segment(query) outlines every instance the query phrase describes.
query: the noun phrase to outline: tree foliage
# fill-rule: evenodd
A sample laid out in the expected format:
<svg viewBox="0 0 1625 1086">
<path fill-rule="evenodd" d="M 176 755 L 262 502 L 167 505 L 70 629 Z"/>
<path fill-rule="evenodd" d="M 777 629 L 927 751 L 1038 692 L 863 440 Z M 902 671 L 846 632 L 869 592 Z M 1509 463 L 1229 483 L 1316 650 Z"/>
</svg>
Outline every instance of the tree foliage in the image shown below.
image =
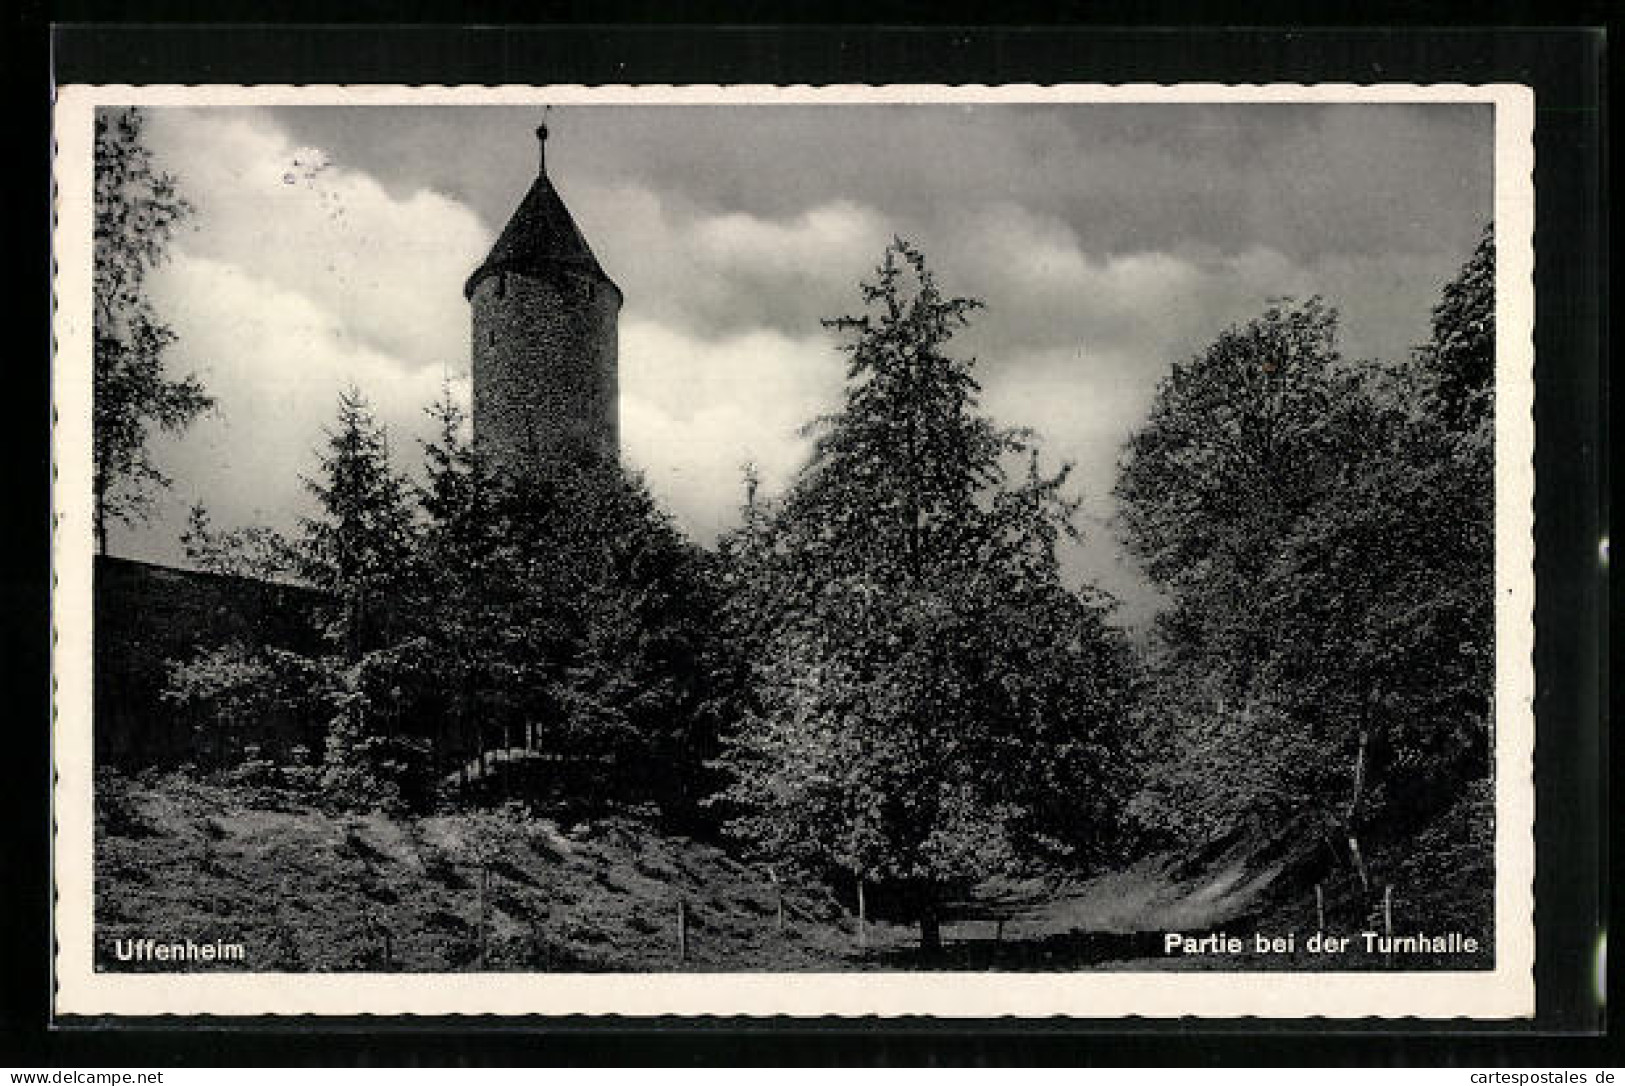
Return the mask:
<svg viewBox="0 0 1625 1086">
<path fill-rule="evenodd" d="M 415 539 L 408 485 L 390 463 L 387 436 L 359 391 L 351 387 L 340 394 L 335 426 L 328 430 L 317 473 L 303 482 L 319 508 L 316 516 L 303 518 L 299 554 L 300 572 L 306 581 L 330 594 L 337 604 L 329 630 L 352 664 L 368 649 L 387 644 L 400 618 L 391 611 L 390 598 L 401 587 Z"/>
<path fill-rule="evenodd" d="M 213 403 L 196 377 L 173 378 L 166 368 L 165 355 L 176 339 L 173 331 L 156 316 L 145 290 L 147 274 L 165 258 L 176 228 L 192 213 L 173 176 L 158 167 L 143 139 L 145 117 L 137 108 L 97 111 L 94 142 L 93 311 L 93 471 L 94 527 L 99 549 L 105 552 L 110 521 L 134 524 L 149 513 L 152 492 L 171 483 L 151 457 L 148 441 L 154 429 L 178 433 Z"/>
<path fill-rule="evenodd" d="M 1495 366 L 1495 248 L 1493 226 L 1487 226 L 1471 258 L 1444 290 L 1432 313 L 1432 339 L 1419 353 L 1419 359 L 1432 379 L 1438 417 L 1447 425 L 1456 430 L 1471 430 L 1492 413 Z"/>
<path fill-rule="evenodd" d="M 440 435 L 426 447 L 428 473 L 419 496 L 425 520 L 416 561 L 414 628 L 434 646 L 451 715 L 482 744 L 532 747 L 561 758 L 587 779 L 574 784 L 603 795 L 650 799 L 691 811 L 699 801 L 698 764 L 709 751 L 707 647 L 714 632 L 713 605 L 700 553 L 682 537 L 639 479 L 593 454 L 552 458 L 521 479 L 493 473 L 478 446 L 465 437 L 462 412 L 447 398 L 435 410 Z"/>
<path fill-rule="evenodd" d="M 978 303 L 942 295 L 920 252 L 897 240 L 862 293 L 867 312 L 826 323 L 849 336 L 846 391 L 841 411 L 813 423 L 814 451 L 780 503 L 769 506 L 751 493 L 743 529 L 724 544 L 732 581 L 732 629 L 750 659 L 748 708 L 725 753 L 732 833 L 776 861 L 794 859 L 893 885 L 910 900 L 927 947 L 936 944 L 940 896 L 950 884 L 1016 865 L 1043 844 L 1058 852 L 1086 848 L 1105 835 L 1122 788 L 1113 746 L 1130 670 L 1122 645 L 1103 622 L 1103 600 L 1066 591 L 1061 582 L 1055 544 L 1073 530 L 1064 472 L 1042 473 L 1031 433 L 999 427 L 979 410 L 973 362 L 952 357 L 945 348 Z"/>
<path fill-rule="evenodd" d="M 320 736 L 319 727 L 331 713 L 332 691 L 328 670 L 301 654 L 271 646 L 234 642 L 201 651 L 187 661 L 171 661 L 164 698 L 190 719 L 199 736 L 198 749 L 206 761 L 217 766 L 229 766 L 245 757 L 251 749 L 262 749 L 271 723 L 281 718 Z"/>
<path fill-rule="evenodd" d="M 198 568 L 213 573 L 267 583 L 287 580 L 295 574 L 300 562 L 299 554 L 282 534 L 265 525 L 250 525 L 229 529 L 217 529 L 206 507 L 199 503 L 193 505 L 189 512 L 187 525 L 180 538 L 187 560 Z"/>
<path fill-rule="evenodd" d="M 1128 441 L 1116 488 L 1126 539 L 1154 581 L 1172 596 L 1173 608 L 1162 620 L 1170 644 L 1182 654 L 1225 669 L 1227 686 L 1243 695 L 1266 648 L 1260 641 L 1257 584 L 1306 510 L 1341 479 L 1340 443 L 1350 429 L 1341 414 L 1350 408 L 1352 382 L 1335 347 L 1336 312 L 1316 298 L 1302 304 L 1276 303 L 1257 319 L 1226 331 L 1199 356 L 1175 366 L 1158 387 L 1147 421 Z"/>
<path fill-rule="evenodd" d="M 259 527 L 218 531 L 198 508 L 184 537 L 192 560 L 212 570 L 247 577 L 290 574 L 319 590 L 329 652 L 307 659 L 320 680 L 325 784 L 330 798 L 362 807 L 429 803 L 433 783 L 449 774 L 480 777 L 523 751 L 548 764 L 547 796 L 653 804 L 675 817 L 692 817 L 709 787 L 703 762 L 714 754 L 719 707 L 711 681 L 716 606 L 704 559 L 660 510 L 640 480 L 596 456 L 554 460 L 522 479 L 496 473 L 466 433 L 466 418 L 448 393 L 430 409 L 437 435 L 423 446 L 425 469 L 419 482 L 409 483 L 391 463 L 388 440 L 358 390 L 344 392 L 307 490 L 317 506 L 291 542 Z M 239 678 L 235 698 L 253 700 L 272 645 L 236 649 L 236 670 L 200 656 L 195 673 L 173 675 L 174 696 L 220 717 L 242 715 L 224 693 Z M 187 692 L 207 673 L 222 693 L 211 700 Z"/>
<path fill-rule="evenodd" d="M 1139 811 L 1182 837 L 1208 838 L 1244 827 L 1305 827 L 1398 834 L 1439 810 L 1488 767 L 1493 615 L 1493 475 L 1488 424 L 1494 344 L 1482 288 L 1493 281 L 1493 251 L 1487 237 L 1435 308 L 1434 337 L 1412 366 L 1342 362 L 1335 349 L 1335 314 L 1318 303 L 1273 306 L 1261 318 L 1227 332 L 1192 362 L 1176 366 L 1160 385 L 1149 419 L 1127 444 L 1117 487 L 1127 538 L 1172 601 L 1159 626 L 1159 681 L 1145 703 L 1147 740 L 1165 754 Z"/>
<path fill-rule="evenodd" d="M 296 728 L 320 737 L 324 794 L 335 803 L 374 809 L 426 803 L 429 768 L 426 743 L 404 726 L 430 675 L 420 643 L 409 638 L 401 606 L 417 541 L 407 484 L 390 463 L 387 436 L 357 389 L 343 392 L 315 474 L 304 482 L 317 507 L 293 541 L 262 527 L 216 531 L 203 508 L 194 508 L 183 541 L 192 560 L 213 571 L 238 576 L 267 589 L 266 577 L 293 576 L 320 590 L 319 618 L 331 651 L 310 655 L 272 644 L 240 645 L 203 653 L 171 671 L 168 698 L 228 728 L 246 711 L 259 715 L 262 728 L 277 717 L 292 718 Z M 284 676 L 295 675 L 304 695 L 295 698 Z"/>
</svg>

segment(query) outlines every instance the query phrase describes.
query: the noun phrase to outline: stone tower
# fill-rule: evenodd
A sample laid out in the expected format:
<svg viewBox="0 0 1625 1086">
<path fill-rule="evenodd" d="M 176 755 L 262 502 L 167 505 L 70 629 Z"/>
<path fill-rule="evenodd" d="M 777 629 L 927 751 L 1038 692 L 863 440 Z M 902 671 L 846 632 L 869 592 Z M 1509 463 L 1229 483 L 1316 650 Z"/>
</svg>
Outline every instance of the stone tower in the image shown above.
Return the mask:
<svg viewBox="0 0 1625 1086">
<path fill-rule="evenodd" d="M 472 272 L 463 289 L 472 309 L 473 428 L 475 439 L 497 469 L 518 475 L 530 473 L 550 458 L 586 450 L 610 459 L 618 456 L 618 317 L 623 294 L 601 268 L 550 179 L 546 167 L 546 125 L 537 128 L 540 156 L 536 178 L 485 260 Z"/>
</svg>

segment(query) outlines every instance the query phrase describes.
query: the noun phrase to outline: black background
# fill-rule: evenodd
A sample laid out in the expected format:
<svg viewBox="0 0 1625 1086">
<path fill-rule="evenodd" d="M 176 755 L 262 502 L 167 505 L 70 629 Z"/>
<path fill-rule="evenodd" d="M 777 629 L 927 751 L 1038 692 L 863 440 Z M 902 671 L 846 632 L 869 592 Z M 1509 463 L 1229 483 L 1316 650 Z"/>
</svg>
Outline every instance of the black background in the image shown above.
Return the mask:
<svg viewBox="0 0 1625 1086">
<path fill-rule="evenodd" d="M 6 758 L 0 972 L 6 982 L 0 1063 L 14 1066 L 370 1064 L 746 1063 L 1401 1064 L 1621 1065 L 1593 994 L 1593 943 L 1604 924 L 1608 862 L 1605 712 L 1608 588 L 1596 551 L 1607 521 L 1606 209 L 1603 167 L 1607 4 L 1365 4 L 1360 15 L 1384 26 L 1335 27 L 1349 16 L 1328 5 L 1184 3 L 999 5 L 999 27 L 945 4 L 782 5 L 769 26 L 755 7 L 714 5 L 457 5 L 281 2 L 274 25 L 231 27 L 190 21 L 267 18 L 247 3 L 22 3 L 10 9 L 6 245 L 14 267 L 7 375 L 8 560 L 3 577 Z M 1533 1023 L 1260 1021 L 826 1022 L 695 1020 L 293 1019 L 50 1021 L 49 628 L 50 86 L 59 83 L 498 83 L 1517 82 L 1536 88 L 1537 1017 Z M 448 23 L 495 25 L 543 15 L 553 24 L 474 29 Z M 1504 25 L 1441 28 L 1468 15 Z"/>
</svg>

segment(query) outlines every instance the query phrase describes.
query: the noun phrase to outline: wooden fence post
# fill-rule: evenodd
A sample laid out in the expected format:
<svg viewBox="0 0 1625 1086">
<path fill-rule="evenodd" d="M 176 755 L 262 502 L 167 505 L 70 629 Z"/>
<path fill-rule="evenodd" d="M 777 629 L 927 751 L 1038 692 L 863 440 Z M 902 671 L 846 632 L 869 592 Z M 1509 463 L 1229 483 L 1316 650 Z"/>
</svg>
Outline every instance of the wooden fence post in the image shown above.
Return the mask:
<svg viewBox="0 0 1625 1086">
<path fill-rule="evenodd" d="M 770 868 L 768 873 L 775 891 L 776 919 L 776 929 L 781 935 L 785 930 L 785 908 L 783 890 L 775 869 Z"/>
<path fill-rule="evenodd" d="M 1392 912 L 1392 886 L 1390 884 L 1385 886 L 1383 898 L 1383 915 L 1385 935 L 1391 940 L 1393 935 Z M 1387 956 L 1390 965 L 1392 961 L 1392 945 L 1390 941 L 1390 949 Z"/>
<path fill-rule="evenodd" d="M 1368 894 L 1370 890 L 1367 873 L 1357 839 L 1351 834 L 1348 841 L 1351 854 L 1361 886 L 1363 895 Z M 1363 904 L 1363 908 L 1369 905 L 1368 901 Z"/>
<path fill-rule="evenodd" d="M 860 947 L 868 947 L 865 883 L 864 879 L 860 876 L 857 882 L 858 928 L 858 938 Z"/>
<path fill-rule="evenodd" d="M 478 962 L 481 969 L 485 969 L 487 965 L 489 917 L 489 888 L 490 870 L 489 863 L 482 860 L 480 865 L 479 892 Z"/>
<path fill-rule="evenodd" d="M 1321 884 L 1317 882 L 1315 886 L 1316 915 L 1318 931 L 1325 931 L 1325 926 L 1324 896 Z"/>
<path fill-rule="evenodd" d="M 531 954 L 532 962 L 543 971 L 551 971 L 552 961 L 550 945 L 546 935 L 545 923 L 547 914 L 544 912 L 539 915 L 533 914 L 530 919 L 532 950 Z"/>
<path fill-rule="evenodd" d="M 1355 820 L 1364 782 L 1366 754 L 1368 742 L 1368 733 L 1363 727 L 1359 735 L 1352 787 L 1345 820 L 1352 828 Z"/>
<path fill-rule="evenodd" d="M 679 897 L 677 901 L 677 951 L 679 964 L 686 961 L 688 945 L 688 919 L 686 901 L 683 897 Z"/>
</svg>

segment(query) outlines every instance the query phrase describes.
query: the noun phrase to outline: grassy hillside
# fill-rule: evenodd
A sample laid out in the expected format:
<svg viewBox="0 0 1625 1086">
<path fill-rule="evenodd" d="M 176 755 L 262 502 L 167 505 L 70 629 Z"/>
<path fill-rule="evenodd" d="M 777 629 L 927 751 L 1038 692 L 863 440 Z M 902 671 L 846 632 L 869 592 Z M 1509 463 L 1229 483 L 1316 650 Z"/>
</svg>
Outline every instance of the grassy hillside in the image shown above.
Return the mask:
<svg viewBox="0 0 1625 1086">
<path fill-rule="evenodd" d="M 1362 916 L 1348 876 L 1306 875 L 1305 856 L 1238 845 L 1204 858 L 1157 856 L 1088 879 L 989 880 L 956 906 L 944 927 L 944 951 L 922 958 L 914 928 L 872 921 L 861 945 L 855 917 L 822 886 L 774 884 L 769 875 L 704 842 L 666 834 L 627 816 L 566 824 L 496 812 L 416 817 L 332 813 L 291 792 L 200 783 L 182 775 L 108 775 L 98 780 L 96 903 L 98 969 L 147 970 L 174 966 L 116 960 L 117 939 L 243 943 L 247 960 L 184 966 L 255 971 L 831 971 L 855 969 L 1119 970 L 1489 968 L 1492 955 L 1399 961 L 1365 954 L 1168 957 L 1162 949 L 1163 932 L 1314 932 L 1313 878 L 1324 879 L 1330 931 L 1380 930 L 1378 916 Z M 1396 931 L 1461 930 L 1489 941 L 1487 821 L 1477 795 L 1413 840 L 1372 851 L 1372 875 L 1396 886 Z M 678 901 L 689 919 L 686 957 L 677 958 Z"/>
<path fill-rule="evenodd" d="M 827 894 L 802 885 L 784 888 L 784 931 L 779 931 L 777 891 L 766 873 L 740 864 L 709 844 L 659 834 L 630 819 L 607 819 L 566 826 L 491 812 L 417 818 L 332 814 L 281 793 L 199 784 L 176 775 L 137 785 L 117 777 L 99 806 L 96 916 L 99 969 L 153 969 L 159 965 L 116 961 L 112 940 L 123 938 L 242 942 L 248 961 L 212 966 L 253 970 L 463 970 L 483 967 L 493 970 L 843 969 L 858 952 L 855 923 Z M 912 933 L 889 925 L 870 926 L 871 950 L 903 945 Z M 686 962 L 677 959 L 676 930 L 679 898 L 690 919 Z"/>
</svg>

